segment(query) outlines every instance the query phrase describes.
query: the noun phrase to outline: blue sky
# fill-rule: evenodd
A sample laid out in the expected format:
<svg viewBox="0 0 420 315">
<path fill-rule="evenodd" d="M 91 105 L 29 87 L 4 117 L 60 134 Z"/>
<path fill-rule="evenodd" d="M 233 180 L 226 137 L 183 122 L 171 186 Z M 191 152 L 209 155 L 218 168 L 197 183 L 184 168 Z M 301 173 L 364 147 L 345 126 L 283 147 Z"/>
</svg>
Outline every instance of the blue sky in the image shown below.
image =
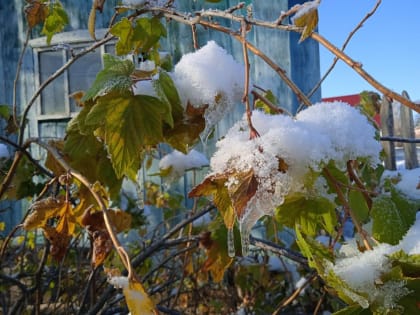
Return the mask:
<svg viewBox="0 0 420 315">
<path fill-rule="evenodd" d="M 365 70 L 385 86 L 399 93 L 403 90 L 407 91 L 412 100 L 420 100 L 420 0 L 403 0 L 399 1 L 383 0 L 379 8 L 374 15 L 367 20 L 364 25 L 353 37 L 345 51 L 353 59 L 362 63 Z M 375 6 L 377 0 L 322 0 L 319 9 L 319 33 L 340 48 L 349 34 L 366 14 Z M 324 82 L 322 88 L 322 96 L 326 97 L 359 93 L 364 90 L 374 90 L 369 84 L 340 60 L 331 74 Z M 321 76 L 326 72 L 335 57 L 324 48 L 320 46 L 321 66 Z"/>
</svg>

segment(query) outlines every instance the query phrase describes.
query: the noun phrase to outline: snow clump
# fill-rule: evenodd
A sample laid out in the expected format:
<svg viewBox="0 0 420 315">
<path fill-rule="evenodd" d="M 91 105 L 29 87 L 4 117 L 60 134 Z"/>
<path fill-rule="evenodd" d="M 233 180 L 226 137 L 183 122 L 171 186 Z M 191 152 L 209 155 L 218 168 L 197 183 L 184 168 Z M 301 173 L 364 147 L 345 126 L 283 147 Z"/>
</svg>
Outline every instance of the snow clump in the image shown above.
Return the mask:
<svg viewBox="0 0 420 315">
<path fill-rule="evenodd" d="M 244 89 L 245 70 L 244 65 L 237 62 L 226 50 L 219 46 L 213 41 L 209 41 L 207 44 L 197 51 L 183 55 L 179 62 L 175 66 L 172 77 L 181 99 L 184 109 L 189 105 L 198 108 L 206 108 L 204 116 L 206 123 L 206 130 L 202 133 L 206 137 L 214 125 L 241 100 Z"/>
<path fill-rule="evenodd" d="M 223 174 L 232 173 L 232 179 L 228 179 L 227 184 L 235 182 L 234 173 L 252 171 L 258 183 L 257 191 L 247 204 L 243 215 L 238 220 L 241 228 L 246 234 L 263 215 L 272 215 L 275 208 L 283 203 L 286 195 L 292 192 L 305 191 L 305 176 L 310 170 L 319 171 L 333 159 L 337 166 L 345 166 L 348 160 L 363 157 L 373 165 L 380 162 L 379 156 L 381 146 L 375 138 L 375 129 L 359 111 L 345 103 L 337 101 L 330 103 L 318 103 L 302 111 L 294 118 L 284 115 L 270 115 L 260 111 L 252 111 L 252 123 L 260 136 L 250 139 L 246 116 L 229 130 L 226 136 L 216 144 L 217 150 L 211 159 L 210 164 L 213 174 Z"/>
</svg>

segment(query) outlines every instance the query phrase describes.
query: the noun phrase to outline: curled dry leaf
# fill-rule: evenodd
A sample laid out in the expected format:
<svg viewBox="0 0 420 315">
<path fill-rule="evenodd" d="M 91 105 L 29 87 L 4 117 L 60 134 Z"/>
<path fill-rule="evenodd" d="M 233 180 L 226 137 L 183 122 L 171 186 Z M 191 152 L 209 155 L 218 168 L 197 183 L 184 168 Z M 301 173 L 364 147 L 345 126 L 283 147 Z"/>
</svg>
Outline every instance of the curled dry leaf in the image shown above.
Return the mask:
<svg viewBox="0 0 420 315">
<path fill-rule="evenodd" d="M 23 223 L 24 230 L 30 230 L 35 228 L 44 227 L 46 224 L 48 219 L 56 217 L 60 212 L 61 207 L 64 205 L 65 201 L 63 197 L 56 198 L 52 197 L 48 197 L 48 198 L 40 200 L 32 204 L 31 209 L 31 213 L 28 215 Z"/>
<path fill-rule="evenodd" d="M 49 241 L 51 245 L 50 252 L 51 256 L 57 261 L 61 261 L 63 258 L 67 250 L 71 237 L 70 235 L 57 231 L 57 229 L 53 227 L 45 226 L 43 229 L 45 237 Z"/>
<path fill-rule="evenodd" d="M 26 5 L 24 9 L 29 28 L 33 28 L 34 27 L 38 24 L 44 23 L 45 20 L 48 15 L 48 7 L 46 3 L 42 1 L 36 0 L 29 0 L 27 5 Z"/>
<path fill-rule="evenodd" d="M 93 240 L 93 247 L 92 264 L 94 268 L 100 266 L 112 250 L 113 246 L 113 245 L 108 233 L 104 231 L 96 231 L 92 234 Z"/>
<path fill-rule="evenodd" d="M 113 246 L 111 239 L 106 227 L 103 212 L 91 210 L 93 209 L 88 207 L 83 215 L 81 221 L 82 226 L 84 226 L 93 240 L 93 247 L 92 264 L 95 268 L 102 264 L 111 251 Z M 118 233 L 131 227 L 131 215 L 121 210 L 108 209 L 108 215 L 115 232 Z"/>
</svg>

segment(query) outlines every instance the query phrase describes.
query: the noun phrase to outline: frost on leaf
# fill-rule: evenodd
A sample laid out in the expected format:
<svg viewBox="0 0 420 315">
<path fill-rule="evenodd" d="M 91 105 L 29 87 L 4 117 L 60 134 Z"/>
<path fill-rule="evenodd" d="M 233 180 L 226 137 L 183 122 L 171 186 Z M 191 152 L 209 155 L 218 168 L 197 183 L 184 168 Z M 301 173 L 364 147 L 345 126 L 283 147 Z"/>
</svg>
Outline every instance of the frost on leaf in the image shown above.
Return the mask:
<svg viewBox="0 0 420 315">
<path fill-rule="evenodd" d="M 181 59 L 175 66 L 173 74 L 173 79 L 180 96 L 183 107 L 186 108 L 189 104 L 198 109 L 204 109 L 204 117 L 206 121 L 206 128 L 203 132 L 202 137 L 206 138 L 216 123 L 240 101 L 244 90 L 244 79 L 245 69 L 243 65 L 238 63 L 226 50 L 219 46 L 214 41 L 210 41 L 204 46 L 195 52 L 183 55 Z"/>
<path fill-rule="evenodd" d="M 108 279 L 108 282 L 118 288 L 122 289 L 126 300 L 127 305 L 131 315 L 153 315 L 157 314 L 156 309 L 154 303 L 145 291 L 141 283 L 134 279 L 130 279 L 126 277 L 118 276 L 113 276 Z"/>
<path fill-rule="evenodd" d="M 320 0 L 310 1 L 306 2 L 300 6 L 296 14 L 292 18 L 292 23 L 297 26 L 303 28 L 303 30 L 299 42 L 301 42 L 311 35 L 311 34 L 318 25 L 318 11 L 317 9 L 320 3 Z"/>
</svg>

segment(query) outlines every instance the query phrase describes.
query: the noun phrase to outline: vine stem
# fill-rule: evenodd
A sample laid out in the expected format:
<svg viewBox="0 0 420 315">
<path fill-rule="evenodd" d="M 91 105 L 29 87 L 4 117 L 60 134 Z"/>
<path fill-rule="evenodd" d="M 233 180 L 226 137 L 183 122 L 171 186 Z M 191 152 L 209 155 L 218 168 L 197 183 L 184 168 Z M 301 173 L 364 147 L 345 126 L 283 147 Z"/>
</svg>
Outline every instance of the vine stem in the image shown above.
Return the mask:
<svg viewBox="0 0 420 315">
<path fill-rule="evenodd" d="M 252 113 L 250 105 L 248 91 L 249 91 L 250 73 L 250 65 L 246 38 L 247 28 L 248 27 L 245 19 L 241 19 L 241 39 L 243 55 L 245 67 L 245 75 L 244 90 L 242 98 L 242 102 L 245 103 L 247 120 L 250 131 L 250 135 L 249 138 L 252 139 L 259 137 L 259 133 L 255 128 L 252 123 L 252 118 L 251 120 Z"/>
<path fill-rule="evenodd" d="M 367 250 L 372 250 L 372 248 L 367 238 L 367 233 L 363 229 L 354 214 L 341 189 L 340 190 L 340 186 L 337 181 L 331 173 L 327 168 L 324 168 L 323 171 L 329 181 L 333 184 L 336 191 L 339 199 L 343 205 L 345 210 L 350 216 L 354 225 L 355 225 L 356 229 L 362 238 L 363 242 Z"/>
<path fill-rule="evenodd" d="M 77 60 L 83 56 L 101 46 L 109 41 L 115 37 L 113 36 L 108 36 L 99 41 L 96 42 L 88 48 L 84 49 L 78 53 L 73 55 L 72 58 L 67 61 L 63 66 L 56 70 L 56 72 L 46 79 L 35 92 L 32 97 L 27 104 L 23 112 L 21 117 L 20 124 L 18 140 L 18 144 L 21 145 L 24 141 L 24 129 L 25 131 L 27 117 L 30 110 L 39 96 L 44 89 L 67 69 Z"/>
<path fill-rule="evenodd" d="M 357 165 L 357 160 L 351 160 L 347 162 L 347 169 L 350 179 L 352 179 L 356 184 L 362 193 L 365 200 L 369 209 L 371 209 L 372 205 L 372 199 L 367 192 L 367 190 L 365 186 L 356 173 L 355 166 L 356 163 Z"/>
<path fill-rule="evenodd" d="M 373 9 L 369 12 L 366 15 L 350 33 L 341 48 L 342 51 L 344 51 L 351 39 L 356 33 L 370 17 L 374 15 L 378 8 L 381 3 L 381 0 L 378 0 L 375 5 Z M 308 96 L 311 97 L 319 88 L 334 68 L 337 63 L 339 59 L 338 57 L 334 57 L 333 61 L 323 76 L 320 80 L 309 93 Z"/>
<path fill-rule="evenodd" d="M 31 32 L 31 28 L 27 28 L 26 35 L 22 50 L 20 55 L 19 58 L 16 71 L 16 74 L 13 85 L 13 121 L 17 129 L 19 126 L 18 116 L 17 109 L 17 91 L 20 73 L 23 61 L 23 58 L 29 41 Z"/>
<path fill-rule="evenodd" d="M 379 91 L 385 96 L 397 101 L 413 110 L 418 113 L 420 113 L 420 106 L 413 102 L 405 98 L 401 95 L 387 88 L 379 82 L 363 69 L 361 63 L 355 61 L 339 49 L 332 44 L 324 37 L 317 33 L 311 33 L 311 38 L 315 40 L 321 44 L 349 66 L 354 70 L 373 87 Z"/>
<path fill-rule="evenodd" d="M 318 33 L 314 32 L 309 36 L 326 48 L 337 57 L 344 62 L 354 70 L 373 87 L 386 96 L 391 98 L 412 109 L 420 114 L 420 106 L 408 99 L 386 87 L 379 82 L 363 69 L 361 64 L 355 61 L 342 51 Z M 200 17 L 218 17 L 238 22 L 242 21 L 243 17 L 224 11 L 216 10 L 209 10 L 200 12 L 196 12 L 194 18 L 171 9 L 157 7 L 153 7 L 146 10 L 149 12 L 157 12 L 162 13 L 165 17 L 176 21 L 180 23 L 187 24 L 196 23 L 225 33 L 240 41 L 242 36 L 218 24 L 202 20 Z M 302 33 L 303 28 L 297 27 L 293 25 L 286 25 L 278 24 L 278 20 L 271 22 L 262 20 L 247 18 L 247 23 L 251 25 L 287 31 L 292 31 Z M 296 93 L 299 89 L 296 90 L 294 86 L 290 84 L 290 80 L 285 73 L 281 74 L 275 69 L 279 66 L 275 64 L 274 69 L 272 64 L 267 62 L 263 55 L 258 55 L 261 51 L 256 48 L 256 52 L 250 43 L 247 43 L 248 49 L 261 58 L 280 75 L 285 82 L 292 90 L 296 94 L 300 101 L 309 106 L 311 103 L 306 95 L 302 92 Z"/>
<path fill-rule="evenodd" d="M 88 180 L 87 178 L 77 171 L 71 168 L 68 164 L 62 157 L 56 148 L 45 143 L 38 139 L 31 139 L 31 142 L 36 144 L 48 151 L 56 160 L 66 171 L 69 175 L 79 180 L 90 192 L 103 212 L 104 220 L 107 230 L 110 236 L 112 242 L 121 260 L 128 272 L 128 278 L 133 279 L 137 278 L 130 263 L 130 259 L 127 253 L 119 241 L 113 228 L 109 215 L 108 209 L 101 195 L 92 188 L 93 186 Z"/>
</svg>

